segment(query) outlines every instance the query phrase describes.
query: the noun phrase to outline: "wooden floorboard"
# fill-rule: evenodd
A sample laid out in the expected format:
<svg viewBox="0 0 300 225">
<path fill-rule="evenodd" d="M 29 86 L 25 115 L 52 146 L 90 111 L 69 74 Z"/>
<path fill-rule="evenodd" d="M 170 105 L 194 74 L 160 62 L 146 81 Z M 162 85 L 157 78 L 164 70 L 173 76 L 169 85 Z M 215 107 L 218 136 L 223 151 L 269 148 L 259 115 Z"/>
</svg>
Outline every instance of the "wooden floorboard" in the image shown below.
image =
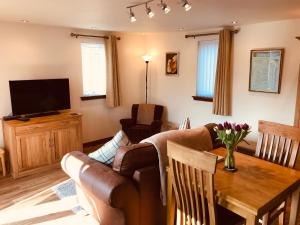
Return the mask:
<svg viewBox="0 0 300 225">
<path fill-rule="evenodd" d="M 61 169 L 57 169 L 49 171 L 17 179 L 13 179 L 12 177 L 0 178 L 0 225 L 29 225 L 38 224 L 49 225 L 56 224 L 71 225 L 75 224 L 94 225 L 99 224 L 89 215 L 79 215 L 70 210 L 78 205 L 76 196 L 68 197 L 60 200 L 52 189 L 55 186 L 70 179 Z"/>
</svg>

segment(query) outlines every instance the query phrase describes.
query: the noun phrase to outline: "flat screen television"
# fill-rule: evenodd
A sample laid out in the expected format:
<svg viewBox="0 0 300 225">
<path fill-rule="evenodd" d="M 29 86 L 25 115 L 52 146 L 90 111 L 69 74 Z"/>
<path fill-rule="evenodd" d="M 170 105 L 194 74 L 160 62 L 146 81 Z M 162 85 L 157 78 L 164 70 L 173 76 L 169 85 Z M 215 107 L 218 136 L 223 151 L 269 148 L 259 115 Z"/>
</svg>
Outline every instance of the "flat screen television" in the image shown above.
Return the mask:
<svg viewBox="0 0 300 225">
<path fill-rule="evenodd" d="M 11 99 L 12 111 L 13 116 L 18 115 L 41 113 L 55 111 L 59 110 L 70 109 L 70 100 L 69 83 L 69 79 L 46 79 L 42 80 L 25 80 L 9 81 Z"/>
</svg>

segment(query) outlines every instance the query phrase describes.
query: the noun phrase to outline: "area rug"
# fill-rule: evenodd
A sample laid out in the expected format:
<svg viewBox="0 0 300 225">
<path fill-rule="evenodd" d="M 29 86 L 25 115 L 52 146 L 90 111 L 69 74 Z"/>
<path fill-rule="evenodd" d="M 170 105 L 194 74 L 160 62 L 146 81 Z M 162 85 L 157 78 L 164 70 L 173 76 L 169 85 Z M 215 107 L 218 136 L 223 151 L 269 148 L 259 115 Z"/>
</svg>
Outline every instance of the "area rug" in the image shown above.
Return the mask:
<svg viewBox="0 0 300 225">
<path fill-rule="evenodd" d="M 63 182 L 51 188 L 54 193 L 55 191 L 55 193 L 59 199 L 63 199 L 69 197 L 73 197 L 77 195 L 76 190 L 76 188 L 74 180 L 70 179 L 68 180 Z M 75 214 L 86 215 L 88 214 L 79 204 L 73 208 L 72 209 L 72 210 Z"/>
</svg>

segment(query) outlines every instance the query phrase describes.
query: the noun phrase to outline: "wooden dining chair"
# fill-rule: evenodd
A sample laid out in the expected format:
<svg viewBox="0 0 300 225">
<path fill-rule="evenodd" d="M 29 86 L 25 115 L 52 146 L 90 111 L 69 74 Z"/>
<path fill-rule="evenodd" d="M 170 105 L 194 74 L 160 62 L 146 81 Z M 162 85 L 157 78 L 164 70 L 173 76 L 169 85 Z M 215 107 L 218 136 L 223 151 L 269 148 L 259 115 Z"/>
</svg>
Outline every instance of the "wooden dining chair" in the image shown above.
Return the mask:
<svg viewBox="0 0 300 225">
<path fill-rule="evenodd" d="M 266 121 L 259 121 L 259 127 L 258 129 L 259 133 L 255 156 L 262 159 L 278 164 L 285 167 L 294 168 L 296 161 L 299 149 L 300 137 L 300 128 L 290 126 Z M 272 224 L 275 220 L 279 218 L 279 224 L 283 224 L 285 219 L 286 209 L 286 200 L 278 207 L 277 207 L 264 216 L 263 221 L 263 225 L 267 225 Z"/>
<path fill-rule="evenodd" d="M 167 154 L 169 159 L 168 180 L 168 225 L 214 225 L 223 223 L 225 225 L 244 224 L 245 220 L 239 216 L 223 208 L 216 206 L 216 199 L 214 189 L 214 175 L 216 171 L 217 156 L 211 154 L 198 151 L 185 147 L 170 141 L 167 142 Z"/>
</svg>

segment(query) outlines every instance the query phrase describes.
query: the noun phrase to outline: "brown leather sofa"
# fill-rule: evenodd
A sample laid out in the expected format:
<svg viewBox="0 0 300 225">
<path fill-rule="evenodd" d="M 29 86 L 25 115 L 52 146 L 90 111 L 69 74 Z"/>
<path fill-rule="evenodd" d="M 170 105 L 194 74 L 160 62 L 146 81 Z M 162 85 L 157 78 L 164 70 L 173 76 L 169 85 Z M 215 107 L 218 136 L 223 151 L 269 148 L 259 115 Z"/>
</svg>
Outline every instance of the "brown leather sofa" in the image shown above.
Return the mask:
<svg viewBox="0 0 300 225">
<path fill-rule="evenodd" d="M 163 210 L 160 198 L 160 187 L 158 163 L 157 150 L 150 144 L 138 144 L 127 147 L 120 148 L 111 167 L 108 166 L 89 158 L 86 154 L 76 151 L 65 155 L 61 163 L 63 169 L 75 182 L 80 204 L 83 207 L 98 220 L 101 225 L 157 225 L 161 224 Z"/>
<path fill-rule="evenodd" d="M 166 210 L 162 205 L 160 197 L 160 181 L 157 152 L 153 145 L 144 143 L 120 148 L 111 167 L 98 162 L 90 158 L 82 152 L 72 152 L 64 156 L 61 164 L 64 171 L 75 181 L 80 204 L 103 225 L 159 225 L 164 224 L 166 214 Z M 215 134 L 212 130 L 215 124 L 209 124 L 205 126 L 210 130 L 212 140 L 215 140 Z M 214 148 L 218 147 L 220 143 L 213 141 Z"/>
</svg>

